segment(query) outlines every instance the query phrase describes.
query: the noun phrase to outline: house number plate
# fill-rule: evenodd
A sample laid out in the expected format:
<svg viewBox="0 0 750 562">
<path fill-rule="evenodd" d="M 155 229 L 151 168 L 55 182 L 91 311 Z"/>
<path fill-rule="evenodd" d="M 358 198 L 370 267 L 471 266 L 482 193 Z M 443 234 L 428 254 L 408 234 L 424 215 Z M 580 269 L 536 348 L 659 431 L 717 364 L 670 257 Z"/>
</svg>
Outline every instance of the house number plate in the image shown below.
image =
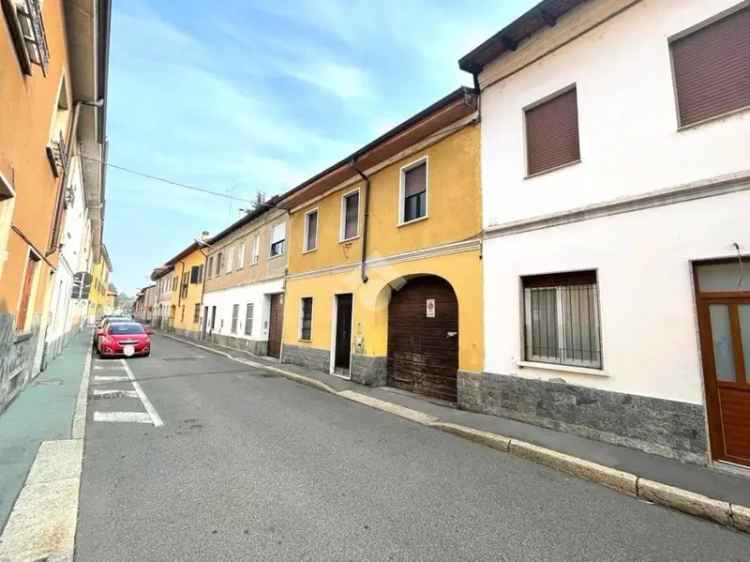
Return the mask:
<svg viewBox="0 0 750 562">
<path fill-rule="evenodd" d="M 426 317 L 429 318 L 435 318 L 436 314 L 436 304 L 435 299 L 427 299 L 426 302 Z"/>
</svg>

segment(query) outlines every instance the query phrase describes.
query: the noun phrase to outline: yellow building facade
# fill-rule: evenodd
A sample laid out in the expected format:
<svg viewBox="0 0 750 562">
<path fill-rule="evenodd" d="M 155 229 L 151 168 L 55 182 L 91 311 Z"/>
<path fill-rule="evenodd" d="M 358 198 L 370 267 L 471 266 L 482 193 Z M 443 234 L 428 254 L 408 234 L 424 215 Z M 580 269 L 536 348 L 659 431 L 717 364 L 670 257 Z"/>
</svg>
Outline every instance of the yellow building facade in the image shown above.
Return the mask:
<svg viewBox="0 0 750 562">
<path fill-rule="evenodd" d="M 91 274 L 91 283 L 89 295 L 89 321 L 93 322 L 99 319 L 103 315 L 108 313 L 107 310 L 110 276 L 112 269 L 111 262 L 106 247 L 102 246 L 102 250 L 99 259 L 93 263 Z"/>
<path fill-rule="evenodd" d="M 480 138 L 476 99 L 472 91 L 462 87 L 325 171 L 287 193 L 278 205 L 290 211 L 289 260 L 286 288 L 282 360 L 327 371 L 363 384 L 392 386 L 456 402 L 459 373 L 481 373 L 483 364 L 480 159 Z"/>
<path fill-rule="evenodd" d="M 173 268 L 173 275 L 177 280 L 175 289 L 171 292 L 169 314 L 168 329 L 184 336 L 197 336 L 200 331 L 201 308 L 204 286 L 205 253 L 204 244 L 195 242 L 164 264 Z"/>
</svg>

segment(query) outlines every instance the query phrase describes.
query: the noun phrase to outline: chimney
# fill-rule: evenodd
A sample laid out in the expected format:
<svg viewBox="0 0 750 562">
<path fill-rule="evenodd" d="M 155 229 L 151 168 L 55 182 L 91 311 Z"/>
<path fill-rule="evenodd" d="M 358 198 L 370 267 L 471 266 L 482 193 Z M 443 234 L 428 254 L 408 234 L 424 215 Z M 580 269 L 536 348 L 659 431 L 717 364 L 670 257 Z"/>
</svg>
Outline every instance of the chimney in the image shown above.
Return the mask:
<svg viewBox="0 0 750 562">
<path fill-rule="evenodd" d="M 207 242 L 210 237 L 209 233 L 210 232 L 205 230 L 201 232 L 200 239 L 203 242 Z"/>
</svg>

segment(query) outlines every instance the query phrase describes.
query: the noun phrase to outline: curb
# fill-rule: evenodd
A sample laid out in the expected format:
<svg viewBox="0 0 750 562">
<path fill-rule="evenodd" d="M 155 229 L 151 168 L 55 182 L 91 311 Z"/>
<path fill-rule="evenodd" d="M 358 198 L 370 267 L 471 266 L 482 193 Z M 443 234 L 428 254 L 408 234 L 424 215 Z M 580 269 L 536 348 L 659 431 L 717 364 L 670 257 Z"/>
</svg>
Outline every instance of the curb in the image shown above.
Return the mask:
<svg viewBox="0 0 750 562">
<path fill-rule="evenodd" d="M 730 527 L 750 534 L 750 507 L 734 504 L 647 479 L 637 475 L 602 465 L 577 457 L 490 432 L 480 430 L 458 424 L 443 422 L 433 416 L 411 409 L 349 390 L 338 391 L 318 380 L 271 366 L 237 358 L 225 352 L 207 347 L 175 336 L 160 334 L 172 339 L 222 355 L 238 362 L 273 371 L 293 380 L 338 396 L 474 442 L 610 488 L 616 491 Z"/>
</svg>

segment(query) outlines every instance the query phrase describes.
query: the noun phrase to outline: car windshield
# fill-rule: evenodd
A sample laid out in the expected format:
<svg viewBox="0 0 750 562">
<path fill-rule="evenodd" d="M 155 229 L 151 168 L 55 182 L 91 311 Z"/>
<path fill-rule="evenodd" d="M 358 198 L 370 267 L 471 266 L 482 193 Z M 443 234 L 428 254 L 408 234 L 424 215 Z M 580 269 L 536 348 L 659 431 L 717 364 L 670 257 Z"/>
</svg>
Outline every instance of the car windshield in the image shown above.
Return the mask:
<svg viewBox="0 0 750 562">
<path fill-rule="evenodd" d="M 110 334 L 116 335 L 127 334 L 140 334 L 145 333 L 143 328 L 140 324 L 130 323 L 115 323 L 109 326 L 109 330 Z"/>
</svg>

